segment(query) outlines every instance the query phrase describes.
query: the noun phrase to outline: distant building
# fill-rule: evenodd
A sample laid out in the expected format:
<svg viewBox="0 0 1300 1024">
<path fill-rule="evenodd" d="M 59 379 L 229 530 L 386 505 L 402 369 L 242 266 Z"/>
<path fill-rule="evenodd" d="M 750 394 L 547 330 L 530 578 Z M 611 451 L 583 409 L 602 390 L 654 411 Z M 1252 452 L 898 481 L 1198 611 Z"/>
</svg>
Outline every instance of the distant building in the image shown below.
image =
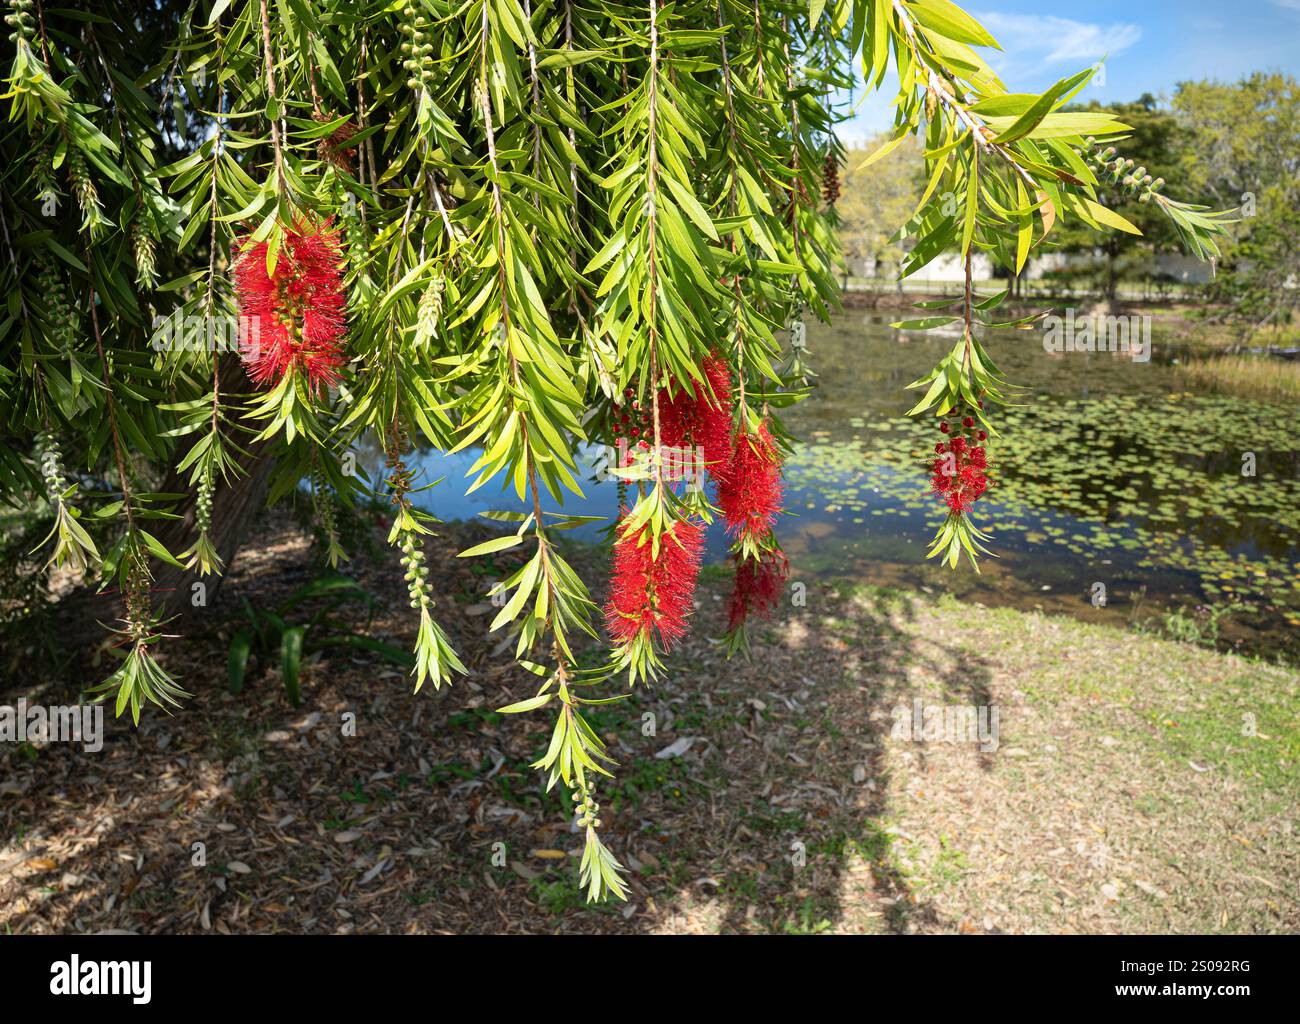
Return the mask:
<svg viewBox="0 0 1300 1024">
<path fill-rule="evenodd" d="M 1213 279 L 1211 266 L 1192 257 L 1180 254 L 1170 253 L 1157 255 L 1155 262 L 1157 274 L 1187 284 L 1205 284 Z M 964 281 L 964 265 L 956 252 L 941 255 L 906 279 L 916 285 L 960 283 Z M 1038 280 L 1050 272 L 1090 262 L 1096 258 L 1084 254 L 1049 252 L 1039 256 L 1031 256 L 1021 277 L 1026 280 Z M 889 280 L 897 277 L 899 269 L 896 263 L 869 258 L 848 261 L 852 277 Z M 972 277 L 976 280 L 987 280 L 993 277 L 993 263 L 987 255 L 976 253 L 972 259 Z"/>
</svg>

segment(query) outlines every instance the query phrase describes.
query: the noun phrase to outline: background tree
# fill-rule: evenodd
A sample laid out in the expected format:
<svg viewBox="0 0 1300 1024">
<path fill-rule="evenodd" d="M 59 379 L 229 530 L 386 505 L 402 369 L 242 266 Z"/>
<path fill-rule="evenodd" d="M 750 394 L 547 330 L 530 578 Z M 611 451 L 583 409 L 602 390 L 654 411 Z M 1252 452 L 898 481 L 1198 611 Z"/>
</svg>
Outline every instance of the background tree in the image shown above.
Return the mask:
<svg viewBox="0 0 1300 1024">
<path fill-rule="evenodd" d="M 848 273 L 855 276 L 870 272 L 875 278 L 896 273 L 906 252 L 905 246 L 893 239 L 898 227 L 908 219 L 924 186 L 918 167 L 921 148 L 917 139 L 909 137 L 903 144 L 877 162 L 864 166 L 865 162 L 884 140 L 878 137 L 861 149 L 849 149 L 845 154 L 841 197 L 836 206 L 840 219 L 839 237 Z"/>
<path fill-rule="evenodd" d="M 1193 140 L 1184 156 L 1178 174 L 1219 206 L 1241 206 L 1243 219 L 1227 246 L 1211 292 L 1218 305 L 1215 316 L 1235 322 L 1245 335 L 1267 326 L 1293 322 L 1300 292 L 1300 227 L 1294 214 L 1300 201 L 1300 87 L 1292 77 L 1275 73 L 1257 73 L 1237 83 L 1191 82 L 1179 84 L 1172 105 Z"/>
</svg>

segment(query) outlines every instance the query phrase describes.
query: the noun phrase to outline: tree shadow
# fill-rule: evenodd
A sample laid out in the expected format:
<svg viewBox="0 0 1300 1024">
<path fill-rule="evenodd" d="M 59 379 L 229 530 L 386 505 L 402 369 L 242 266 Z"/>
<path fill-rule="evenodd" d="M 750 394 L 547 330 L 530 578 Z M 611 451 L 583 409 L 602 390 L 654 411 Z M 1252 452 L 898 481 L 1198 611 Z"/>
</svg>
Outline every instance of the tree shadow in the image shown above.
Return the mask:
<svg viewBox="0 0 1300 1024">
<path fill-rule="evenodd" d="M 368 656 L 331 656 L 305 667 L 301 708 L 290 708 L 273 671 L 237 697 L 224 691 L 224 629 L 171 651 L 171 664 L 197 694 L 176 716 L 146 713 L 138 730 L 108 717 L 104 750 L 92 755 L 68 744 L 0 749 L 0 928 L 24 931 L 410 932 L 935 931 L 954 929 L 933 907 L 890 812 L 891 770 L 900 755 L 925 760 L 928 742 L 894 738 L 896 709 L 914 701 L 989 703 L 992 675 L 986 660 L 927 630 L 925 606 L 898 592 L 814 582 L 805 607 L 786 606 L 752 631 L 753 660 L 728 660 L 710 634 L 721 630 L 727 582 L 714 573 L 701 586 L 695 636 L 673 655 L 666 678 L 591 716 L 620 765 L 600 793 L 608 846 L 629 868 L 628 904 L 585 907 L 575 882 L 580 838 L 569 825 L 563 793 L 546 793 L 530 764 L 546 745 L 551 722 L 540 715 L 500 716 L 491 711 L 528 693 L 529 679 L 484 631 L 485 570 L 453 555 L 484 536 L 480 527 L 448 527 L 431 552 L 431 564 L 447 567 L 440 582 L 442 622 L 473 672 L 448 690 L 411 696 L 404 674 Z M 300 583 L 306 547 L 281 525 L 232 571 L 214 622 L 246 596 L 268 603 Z M 372 623 L 372 635 L 401 646 L 411 641 L 400 566 L 386 558 L 356 567 L 353 574 L 388 606 Z M 587 579 L 603 578 L 603 554 L 591 548 L 577 567 Z M 58 703 L 60 693 L 17 679 L 29 699 Z M 515 566 L 509 551 L 492 566 L 498 576 Z"/>
<path fill-rule="evenodd" d="M 806 850 L 806 860 L 798 864 L 795 851 L 781 850 L 785 862 L 756 889 L 767 914 L 755 911 L 754 886 L 736 885 L 717 895 L 723 910 L 715 925 L 721 931 L 766 930 L 809 932 L 828 930 L 903 932 L 951 929 L 919 889 L 913 868 L 898 847 L 908 841 L 892 819 L 893 754 L 903 749 L 923 775 L 931 741 L 912 729 L 913 701 L 988 703 L 991 677 L 987 663 L 953 646 L 946 638 L 917 631 L 917 600 L 906 593 L 850 586 L 833 586 L 798 619 L 797 638 L 782 638 L 779 622 L 769 632 L 770 642 L 785 648 L 792 664 L 808 664 L 816 669 L 815 685 L 801 691 L 819 704 L 817 719 L 799 728 L 799 735 L 811 740 L 816 757 L 792 756 L 789 746 L 802 751 L 804 745 L 779 743 L 764 751 L 761 772 L 772 780 L 772 790 L 810 794 L 800 807 L 801 821 L 782 835 Z M 748 852 L 755 862 L 771 857 L 769 836 L 750 838 Z M 771 649 L 755 648 L 755 661 L 771 656 Z M 797 801 L 781 801 L 784 808 L 797 806 Z M 777 735 L 789 735 L 774 721 Z"/>
</svg>

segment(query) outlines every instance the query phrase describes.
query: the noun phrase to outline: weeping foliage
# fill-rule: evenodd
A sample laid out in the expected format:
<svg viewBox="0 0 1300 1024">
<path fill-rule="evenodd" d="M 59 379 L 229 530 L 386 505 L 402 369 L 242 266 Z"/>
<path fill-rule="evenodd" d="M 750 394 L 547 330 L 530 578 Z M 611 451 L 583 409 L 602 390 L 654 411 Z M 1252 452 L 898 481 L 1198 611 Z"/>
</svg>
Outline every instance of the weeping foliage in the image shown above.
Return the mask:
<svg viewBox="0 0 1300 1024">
<path fill-rule="evenodd" d="M 1058 112 L 1087 80 L 1087 71 L 1038 96 L 1009 93 L 974 49 L 994 40 L 948 0 L 682 2 L 229 0 L 43 9 L 37 0 L 10 0 L 0 266 L 7 302 L 0 325 L 0 499 L 51 517 L 50 557 L 127 595 L 118 644 L 126 658 L 101 688 L 123 710 L 184 701 L 159 656 L 164 626 L 149 590 L 162 562 L 210 575 L 223 569 L 209 534 L 213 494 L 238 476 L 242 448 L 256 441 L 274 465 L 270 496 L 291 495 L 306 478 L 334 561 L 345 557 L 333 527 L 335 509 L 374 491 L 388 498 L 412 607 L 416 687 L 445 684 L 466 670 L 438 622 L 441 593 L 423 553 L 438 499 L 405 463 L 413 445 L 480 453 L 464 486 L 512 490 L 530 511 L 489 512 L 507 531 L 461 557 L 519 548 L 527 561 L 495 589 L 501 607 L 490 628 L 514 636 L 517 659 L 540 680 L 537 693 L 501 711 L 553 713 L 552 741 L 535 766 L 570 791 L 588 842 L 580 872 L 591 899 L 624 895 L 619 863 L 600 840 L 596 781 L 615 765 L 582 712 L 615 677 L 650 680 L 664 667 L 657 629 L 621 630 L 604 665 L 579 668 L 573 650 L 579 633 L 598 638 L 603 615 L 554 542 L 580 519 L 541 508 L 583 488 L 574 452 L 582 442 L 614 443 L 622 422 L 645 422 L 648 444 L 626 472 L 635 489 L 615 531 L 625 573 L 672 580 L 673 629 L 690 605 L 681 542 L 719 514 L 705 488 L 681 486 L 664 473 L 663 445 L 694 401 L 710 448 L 742 446 L 739 463 L 761 456 L 763 498 L 779 496 L 779 454 L 790 445 L 779 412 L 809 392 L 803 320 L 828 317 L 837 302 L 834 208 L 842 150 L 833 133 L 860 54 L 860 78 L 875 87 L 892 61 L 901 82 L 894 146 L 910 133 L 924 135 L 928 183 L 917 212 L 902 228 L 910 273 L 946 250 L 985 251 L 1015 270 L 1060 219 L 1125 230 L 1127 220 L 1095 202 L 1098 169 L 1123 160 L 1093 145 L 1122 139 L 1125 128 L 1107 115 Z M 964 323 L 963 339 L 930 378 L 914 412 L 970 410 L 983 430 L 1006 388 L 974 335 L 1000 300 L 968 290 L 960 311 L 906 326 Z M 734 604 L 728 650 L 742 649 L 744 609 L 767 610 L 784 569 L 770 507 L 745 511 L 731 497 L 726 518 L 749 517 L 734 550 L 738 573 L 763 598 Z M 1133 180 L 1128 193 L 1162 205 L 1194 250 L 1209 256 L 1221 222 Z M 151 528 L 194 501 L 195 530 L 186 550 L 169 552 Z M 342 469 L 366 436 L 386 452 L 388 476 L 369 482 Z M 935 546 L 951 562 L 980 535 L 958 511 Z M 168 467 L 184 473 L 189 494 L 152 491 Z M 222 365 L 245 361 L 244 390 L 222 389 Z M 734 451 L 704 453 L 721 487 Z"/>
</svg>

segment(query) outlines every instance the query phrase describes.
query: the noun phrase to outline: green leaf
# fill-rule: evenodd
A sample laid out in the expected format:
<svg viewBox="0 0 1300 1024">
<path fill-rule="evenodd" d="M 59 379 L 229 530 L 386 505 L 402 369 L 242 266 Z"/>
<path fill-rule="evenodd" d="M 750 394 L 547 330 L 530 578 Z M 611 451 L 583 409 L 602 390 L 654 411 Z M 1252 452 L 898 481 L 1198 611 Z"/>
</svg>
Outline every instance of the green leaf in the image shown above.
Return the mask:
<svg viewBox="0 0 1300 1024">
<path fill-rule="evenodd" d="M 1073 76 L 1059 81 L 1044 93 L 1004 131 L 993 140 L 998 144 L 1005 144 L 1026 136 L 1052 111 L 1058 100 L 1091 78 L 1095 70 L 1090 68 Z"/>
<path fill-rule="evenodd" d="M 176 559 L 156 537 L 141 529 L 138 531 L 151 553 L 164 562 L 177 568 L 184 568 L 181 562 Z"/>
<path fill-rule="evenodd" d="M 208 27 L 215 25 L 225 11 L 230 5 L 230 0 L 216 0 L 206 23 Z"/>
<path fill-rule="evenodd" d="M 1102 225 L 1135 235 L 1141 235 L 1142 231 L 1121 215 L 1107 207 L 1085 197 L 1077 197 L 1085 208 L 1088 215 Z"/>
<path fill-rule="evenodd" d="M 971 175 L 968 181 L 962 230 L 961 249 L 963 256 L 969 254 L 975 231 L 977 217 L 980 186 L 978 171 L 978 158 L 973 153 L 972 160 Z"/>
<path fill-rule="evenodd" d="M 887 155 L 900 145 L 908 136 L 908 132 L 903 132 L 888 140 L 874 151 L 858 165 L 854 172 L 860 171 L 873 164 Z"/>
<path fill-rule="evenodd" d="M 908 0 L 906 8 L 922 26 L 940 33 L 947 38 L 972 45 L 987 46 L 1001 49 L 998 43 L 978 21 L 948 0 Z"/>
<path fill-rule="evenodd" d="M 1033 231 L 1033 217 L 1032 210 L 1027 209 L 1029 202 L 1027 193 L 1021 180 L 1017 176 L 1016 181 L 1018 211 L 1016 215 L 1017 227 L 1017 245 L 1015 259 L 1015 270 L 1016 276 L 1020 274 L 1025 264 L 1031 247 Z"/>
<path fill-rule="evenodd" d="M 228 653 L 227 670 L 229 692 L 236 695 L 242 692 L 253 641 L 252 633 L 245 629 L 240 629 L 232 637 Z"/>
<path fill-rule="evenodd" d="M 531 698 L 497 709 L 497 713 L 508 714 L 521 713 L 531 711 L 541 707 L 548 703 L 556 694 L 552 692 L 541 693 Z"/>
<path fill-rule="evenodd" d="M 949 325 L 960 320 L 959 316 L 936 316 L 912 320 L 894 322 L 889 325 L 893 328 L 904 330 L 926 330 Z"/>
<path fill-rule="evenodd" d="M 720 239 L 710 217 L 689 189 L 668 175 L 664 179 L 673 195 L 685 210 L 692 221 L 707 235 L 715 241 Z"/>
<path fill-rule="evenodd" d="M 283 632 L 281 639 L 281 668 L 285 692 L 292 706 L 298 707 L 301 702 L 299 675 L 305 630 L 304 626 L 293 626 Z"/>
<path fill-rule="evenodd" d="M 508 549 L 519 545 L 524 539 L 520 536 L 512 534 L 494 538 L 461 552 L 456 556 L 461 558 L 472 557 Z"/>
</svg>

